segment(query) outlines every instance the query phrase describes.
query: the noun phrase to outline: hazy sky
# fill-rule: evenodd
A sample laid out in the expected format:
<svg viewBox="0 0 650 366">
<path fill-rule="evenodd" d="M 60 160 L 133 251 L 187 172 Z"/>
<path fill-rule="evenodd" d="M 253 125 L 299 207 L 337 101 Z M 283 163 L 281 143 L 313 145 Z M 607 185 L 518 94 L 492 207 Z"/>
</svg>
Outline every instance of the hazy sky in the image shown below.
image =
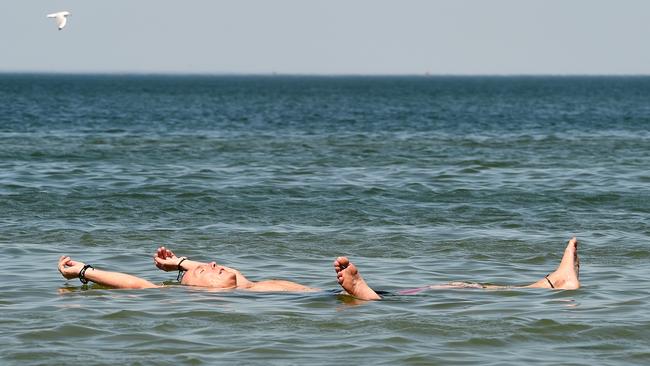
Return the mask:
<svg viewBox="0 0 650 366">
<path fill-rule="evenodd" d="M 0 24 L 0 71 L 192 73 L 393 74 L 608 74 L 650 74 L 650 0 L 543 0 L 538 1 L 516 0 L 204 0 L 1 0 L 0 7 L 3 20 Z M 46 13 L 68 9 L 72 14 L 65 30 L 57 31 L 54 21 L 45 17 Z"/>
</svg>

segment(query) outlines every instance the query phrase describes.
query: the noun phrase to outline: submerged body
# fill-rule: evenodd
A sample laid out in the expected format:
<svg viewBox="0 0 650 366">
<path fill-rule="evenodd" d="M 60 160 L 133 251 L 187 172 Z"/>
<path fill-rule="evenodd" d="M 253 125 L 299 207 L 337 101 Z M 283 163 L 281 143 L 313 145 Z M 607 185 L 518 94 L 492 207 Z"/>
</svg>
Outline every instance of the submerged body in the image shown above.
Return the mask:
<svg viewBox="0 0 650 366">
<path fill-rule="evenodd" d="M 181 285 L 223 290 L 239 290 L 261 292 L 312 292 L 321 290 L 290 281 L 276 280 L 250 281 L 238 270 L 211 262 L 207 263 L 190 260 L 186 257 L 178 257 L 170 250 L 164 247 L 159 247 L 153 257 L 155 266 L 164 271 L 179 271 L 179 278 L 182 273 Z M 61 256 L 58 263 L 59 272 L 67 279 L 80 278 L 83 283 L 90 281 L 109 287 L 128 289 L 138 289 L 162 287 L 142 278 L 122 273 L 99 270 L 66 256 Z M 518 287 L 560 289 L 576 289 L 580 287 L 579 276 L 578 241 L 573 237 L 568 243 L 559 266 L 554 272 L 531 284 Z M 338 282 L 348 294 L 362 300 L 378 300 L 382 297 L 365 282 L 355 265 L 351 263 L 347 257 L 339 257 L 333 262 Z M 434 285 L 401 291 L 397 294 L 409 295 L 428 289 L 453 288 L 466 288 L 503 289 L 513 286 L 480 285 L 475 283 L 451 282 L 443 285 Z"/>
</svg>

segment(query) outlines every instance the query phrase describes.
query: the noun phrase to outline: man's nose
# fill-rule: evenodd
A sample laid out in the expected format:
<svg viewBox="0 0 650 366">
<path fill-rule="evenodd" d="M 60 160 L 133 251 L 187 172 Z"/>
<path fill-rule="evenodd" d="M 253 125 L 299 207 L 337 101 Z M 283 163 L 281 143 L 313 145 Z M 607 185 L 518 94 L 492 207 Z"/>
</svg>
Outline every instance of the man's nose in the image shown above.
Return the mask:
<svg viewBox="0 0 650 366">
<path fill-rule="evenodd" d="M 217 265 L 216 262 L 212 261 L 214 262 L 210 262 L 208 265 L 213 268 L 216 268 Z"/>
</svg>

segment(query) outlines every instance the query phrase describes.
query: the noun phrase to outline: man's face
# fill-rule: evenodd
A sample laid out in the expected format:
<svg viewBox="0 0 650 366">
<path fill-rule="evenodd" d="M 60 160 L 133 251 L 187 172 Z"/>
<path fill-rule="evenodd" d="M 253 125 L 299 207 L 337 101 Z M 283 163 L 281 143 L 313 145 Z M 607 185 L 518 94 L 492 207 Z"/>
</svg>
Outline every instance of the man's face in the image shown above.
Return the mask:
<svg viewBox="0 0 650 366">
<path fill-rule="evenodd" d="M 204 287 L 225 289 L 230 288 L 235 288 L 237 285 L 236 274 L 230 271 L 228 268 L 218 265 L 214 262 L 210 262 L 210 263 L 198 266 L 197 267 L 186 272 L 183 277 L 181 282 L 183 285 Z"/>
</svg>

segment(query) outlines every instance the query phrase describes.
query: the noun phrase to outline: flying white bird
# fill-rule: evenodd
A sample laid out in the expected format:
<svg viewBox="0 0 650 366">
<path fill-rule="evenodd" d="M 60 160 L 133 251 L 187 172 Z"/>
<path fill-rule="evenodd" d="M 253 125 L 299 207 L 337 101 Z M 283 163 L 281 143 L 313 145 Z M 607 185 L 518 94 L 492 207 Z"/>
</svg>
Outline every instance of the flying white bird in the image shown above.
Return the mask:
<svg viewBox="0 0 650 366">
<path fill-rule="evenodd" d="M 59 30 L 61 30 L 65 27 L 67 22 L 67 18 L 70 14 L 70 12 L 66 11 L 62 11 L 60 12 L 52 13 L 47 15 L 47 18 L 55 18 Z"/>
</svg>

